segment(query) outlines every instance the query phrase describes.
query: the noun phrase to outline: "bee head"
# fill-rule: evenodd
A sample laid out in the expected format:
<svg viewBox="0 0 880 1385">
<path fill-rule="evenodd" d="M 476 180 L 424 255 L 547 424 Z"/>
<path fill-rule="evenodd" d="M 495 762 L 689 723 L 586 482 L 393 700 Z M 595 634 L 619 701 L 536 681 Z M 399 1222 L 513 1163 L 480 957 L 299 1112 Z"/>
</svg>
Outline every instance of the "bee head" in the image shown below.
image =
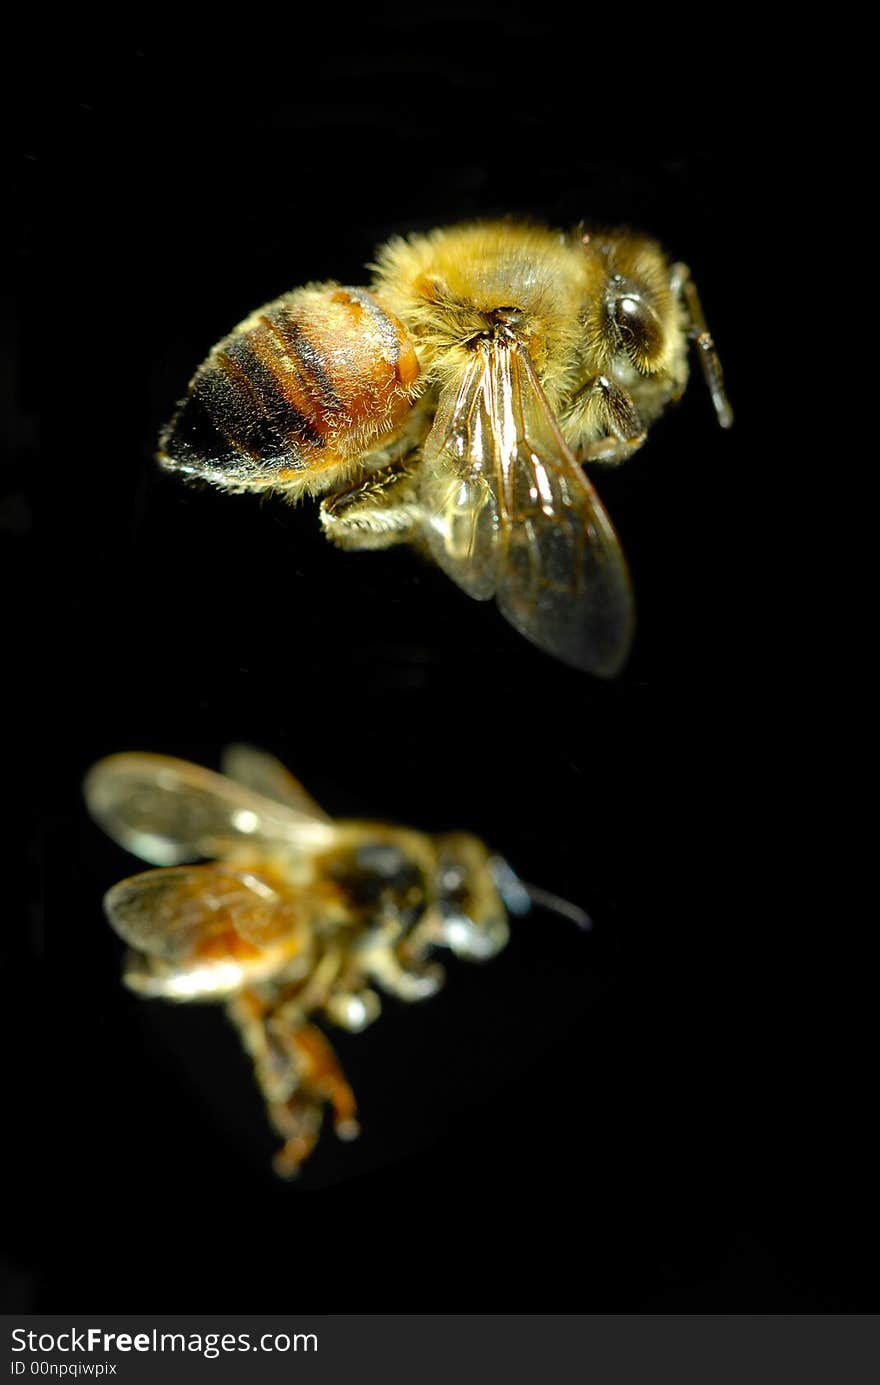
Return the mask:
<svg viewBox="0 0 880 1385">
<path fill-rule="evenodd" d="M 438 838 L 438 867 L 434 913 L 440 917 L 442 942 L 458 955 L 473 960 L 492 957 L 504 947 L 509 937 L 507 916 L 524 916 L 534 906 L 566 918 L 586 932 L 593 927 L 588 914 L 578 906 L 550 892 L 523 881 L 501 856 L 489 853 L 481 841 L 464 833 Z"/>
<path fill-rule="evenodd" d="M 453 833 L 436 838 L 437 860 L 434 882 L 433 910 L 435 921 L 439 921 L 440 941 L 458 956 L 472 960 L 487 959 L 497 954 L 508 942 L 507 901 L 494 874 L 493 859 L 482 842 L 469 834 Z"/>
</svg>

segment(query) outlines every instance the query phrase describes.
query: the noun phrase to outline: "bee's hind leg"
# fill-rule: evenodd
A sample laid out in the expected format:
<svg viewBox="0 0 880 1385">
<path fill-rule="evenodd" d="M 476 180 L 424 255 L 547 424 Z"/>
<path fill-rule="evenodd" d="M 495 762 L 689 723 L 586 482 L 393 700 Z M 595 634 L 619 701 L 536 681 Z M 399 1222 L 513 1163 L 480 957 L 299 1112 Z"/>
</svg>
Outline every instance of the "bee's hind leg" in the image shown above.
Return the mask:
<svg viewBox="0 0 880 1385">
<path fill-rule="evenodd" d="M 274 1157 L 273 1166 L 281 1177 L 295 1177 L 301 1164 L 313 1148 L 320 1130 L 323 1103 L 328 1102 L 333 1107 L 335 1132 L 340 1139 L 354 1139 L 361 1132 L 356 1117 L 356 1103 L 353 1091 L 346 1079 L 331 1044 L 315 1025 L 305 1024 L 290 1031 L 288 1041 L 298 1073 L 299 1087 L 286 1100 L 269 1103 L 269 1114 L 276 1129 L 286 1142 Z"/>
<path fill-rule="evenodd" d="M 226 1007 L 253 1061 L 257 1081 L 266 1102 L 272 1124 L 285 1143 L 272 1160 L 276 1171 L 282 1177 L 293 1178 L 318 1141 L 326 1102 L 333 1107 L 335 1132 L 343 1139 L 353 1138 L 359 1133 L 355 1098 L 330 1044 L 321 1031 L 304 1020 L 292 1006 L 266 1006 L 254 990 L 242 992 Z"/>
<path fill-rule="evenodd" d="M 320 516 L 325 535 L 340 547 L 355 550 L 378 550 L 416 539 L 420 526 L 421 510 L 418 500 L 415 468 L 405 461 L 372 473 L 361 483 L 327 498 L 321 503 Z"/>
</svg>

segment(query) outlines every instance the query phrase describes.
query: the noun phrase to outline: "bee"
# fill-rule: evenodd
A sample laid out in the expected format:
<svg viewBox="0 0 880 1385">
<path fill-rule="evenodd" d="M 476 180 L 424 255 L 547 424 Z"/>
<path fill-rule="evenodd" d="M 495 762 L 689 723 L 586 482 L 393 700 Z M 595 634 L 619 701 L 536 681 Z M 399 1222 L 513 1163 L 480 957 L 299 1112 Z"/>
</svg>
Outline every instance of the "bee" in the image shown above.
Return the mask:
<svg viewBox="0 0 880 1385">
<path fill-rule="evenodd" d="M 277 491 L 290 500 L 323 493 L 320 519 L 328 538 L 345 549 L 370 550 L 408 542 L 430 558 L 475 600 L 495 599 L 506 620 L 537 646 L 573 666 L 607 678 L 620 672 L 628 657 L 634 630 L 634 600 L 621 545 L 582 463 L 619 464 L 643 444 L 650 425 L 684 389 L 688 375 L 688 341 L 695 340 L 720 425 L 733 422 L 720 365 L 688 268 L 669 261 L 655 240 L 630 230 L 566 232 L 514 221 L 486 221 L 393 239 L 379 250 L 369 289 L 328 282 L 297 289 L 258 309 L 212 349 L 160 439 L 159 461 L 166 469 L 234 491 Z"/>
<path fill-rule="evenodd" d="M 325 1104 L 331 1106 L 336 1134 L 346 1140 L 359 1134 L 355 1097 L 328 1039 L 309 1017 L 318 1016 L 348 1031 L 360 1032 L 377 1019 L 381 1011 L 380 991 L 409 1003 L 434 995 L 444 983 L 444 971 L 432 954 L 443 947 L 462 959 L 485 960 L 499 953 L 509 938 L 508 914 L 524 914 L 534 902 L 589 928 L 590 918 L 574 905 L 522 882 L 510 867 L 472 835 L 456 832 L 433 836 L 377 822 L 331 820 L 278 760 L 249 746 L 232 746 L 223 754 L 223 775 L 162 755 L 133 753 L 112 755 L 90 768 L 83 785 L 90 814 L 119 845 L 157 867 L 116 883 L 104 897 L 104 910 L 113 929 L 130 947 L 122 980 L 137 994 L 174 1001 L 222 1001 L 251 1059 L 271 1124 L 284 1142 L 273 1163 L 281 1177 L 293 1177 L 318 1141 Z"/>
</svg>

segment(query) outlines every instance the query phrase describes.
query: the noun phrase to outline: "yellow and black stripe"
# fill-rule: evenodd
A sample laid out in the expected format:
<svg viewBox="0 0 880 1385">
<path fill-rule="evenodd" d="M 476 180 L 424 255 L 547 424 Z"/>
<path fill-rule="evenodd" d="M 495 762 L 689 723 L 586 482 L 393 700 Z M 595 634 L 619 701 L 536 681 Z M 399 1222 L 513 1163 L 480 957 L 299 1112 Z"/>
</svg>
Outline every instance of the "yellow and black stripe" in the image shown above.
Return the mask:
<svg viewBox="0 0 880 1385">
<path fill-rule="evenodd" d="M 395 427 L 410 406 L 419 365 L 402 325 L 367 291 L 330 284 L 295 291 L 258 310 L 214 348 L 193 379 L 187 395 L 160 439 L 160 460 L 167 468 L 229 484 L 258 485 L 284 480 L 346 460 L 362 447 L 365 436 L 377 437 Z"/>
</svg>

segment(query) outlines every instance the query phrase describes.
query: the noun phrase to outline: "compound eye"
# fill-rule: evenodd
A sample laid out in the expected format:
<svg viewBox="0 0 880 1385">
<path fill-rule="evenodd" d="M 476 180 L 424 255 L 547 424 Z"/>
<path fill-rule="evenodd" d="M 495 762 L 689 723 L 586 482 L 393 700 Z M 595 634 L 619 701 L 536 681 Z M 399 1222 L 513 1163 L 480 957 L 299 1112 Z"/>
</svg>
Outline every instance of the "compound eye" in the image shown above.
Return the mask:
<svg viewBox="0 0 880 1385">
<path fill-rule="evenodd" d="M 664 341 L 662 325 L 654 308 L 639 295 L 623 293 L 612 299 L 610 307 L 612 318 L 623 347 L 636 369 L 644 373 L 651 371 L 662 354 Z"/>
</svg>

